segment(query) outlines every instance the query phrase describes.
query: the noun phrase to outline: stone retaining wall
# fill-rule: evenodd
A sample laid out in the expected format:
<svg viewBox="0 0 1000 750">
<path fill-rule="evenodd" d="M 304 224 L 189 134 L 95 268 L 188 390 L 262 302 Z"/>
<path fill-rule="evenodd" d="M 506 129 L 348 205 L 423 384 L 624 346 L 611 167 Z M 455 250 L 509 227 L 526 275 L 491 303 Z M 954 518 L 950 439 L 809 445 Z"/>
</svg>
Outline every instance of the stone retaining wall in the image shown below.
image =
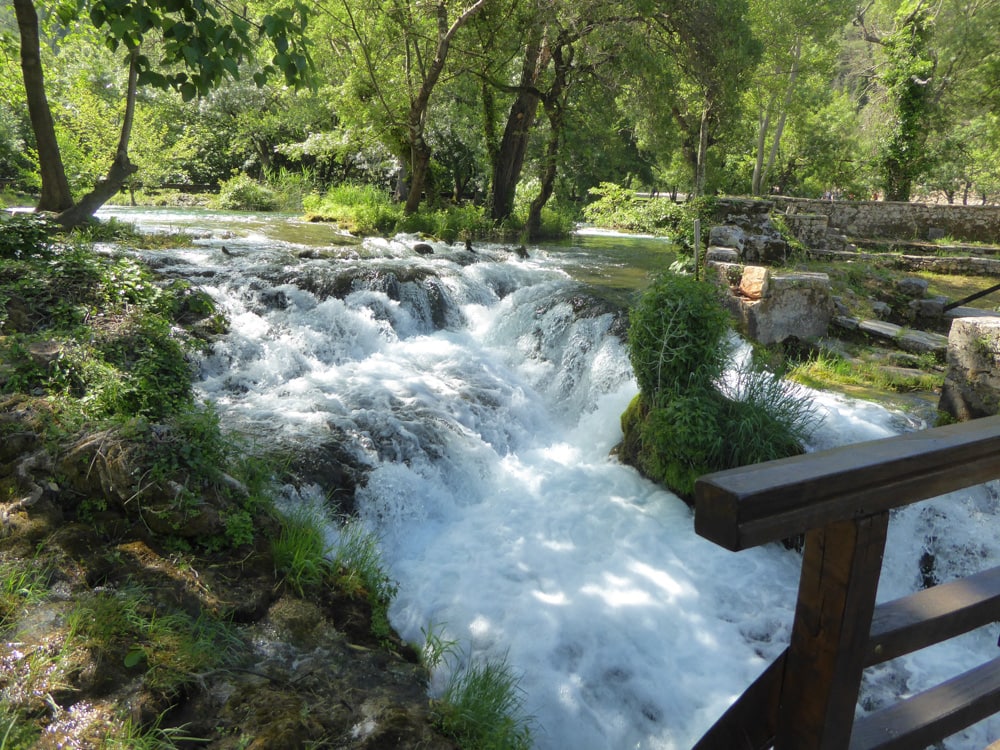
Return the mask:
<svg viewBox="0 0 1000 750">
<path fill-rule="evenodd" d="M 813 200 L 769 195 L 767 202 L 773 203 L 776 209 L 787 214 L 810 214 L 828 216 L 830 228 L 842 230 L 852 237 L 934 240 L 949 236 L 962 241 L 1000 244 L 1000 206 L 907 203 L 879 201 L 847 201 Z"/>
</svg>

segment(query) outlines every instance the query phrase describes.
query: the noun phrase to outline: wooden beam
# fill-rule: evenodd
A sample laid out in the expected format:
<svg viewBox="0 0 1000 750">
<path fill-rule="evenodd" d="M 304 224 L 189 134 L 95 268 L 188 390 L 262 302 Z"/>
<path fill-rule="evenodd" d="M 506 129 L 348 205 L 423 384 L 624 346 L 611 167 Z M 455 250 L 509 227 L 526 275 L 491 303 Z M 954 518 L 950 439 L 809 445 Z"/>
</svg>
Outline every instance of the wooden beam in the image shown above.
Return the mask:
<svg viewBox="0 0 1000 750">
<path fill-rule="evenodd" d="M 738 550 L 788 538 L 841 519 L 860 518 L 1000 477 L 1000 415 L 750 466 L 705 475 L 696 482 L 695 532 L 729 549 Z"/>
<path fill-rule="evenodd" d="M 693 746 L 692 750 L 764 750 L 773 744 L 777 722 L 777 713 L 787 654 L 787 649 L 761 674 L 698 742 Z"/>
<path fill-rule="evenodd" d="M 996 659 L 913 697 L 862 718 L 855 725 L 849 746 L 850 750 L 917 750 L 927 747 L 1000 710 L 1000 659 Z"/>
<path fill-rule="evenodd" d="M 1000 566 L 971 576 L 927 589 L 877 607 L 874 614 L 865 665 L 871 666 L 926 647 L 969 631 L 1000 619 Z"/>
<path fill-rule="evenodd" d="M 862 519 L 838 522 L 807 533 L 798 598 L 780 702 L 775 748 L 779 750 L 841 750 L 848 744 L 861 681 L 865 651 L 873 613 L 888 523 L 888 511 Z"/>
</svg>

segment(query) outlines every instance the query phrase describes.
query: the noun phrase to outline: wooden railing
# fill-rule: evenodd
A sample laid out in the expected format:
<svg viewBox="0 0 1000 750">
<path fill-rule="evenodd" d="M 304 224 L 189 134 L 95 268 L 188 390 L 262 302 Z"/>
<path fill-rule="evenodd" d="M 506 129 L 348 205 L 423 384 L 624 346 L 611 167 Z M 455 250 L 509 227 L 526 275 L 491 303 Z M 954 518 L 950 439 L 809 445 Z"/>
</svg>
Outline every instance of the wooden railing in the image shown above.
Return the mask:
<svg viewBox="0 0 1000 750">
<path fill-rule="evenodd" d="M 1000 567 L 875 607 L 890 510 L 1000 477 L 1000 416 L 982 419 L 702 476 L 696 486 L 695 528 L 698 534 L 734 551 L 805 534 L 801 578 L 789 647 L 743 694 L 696 745 L 694 750 L 835 750 L 922 749 L 1000 710 L 1000 657 L 962 675 L 855 721 L 855 710 L 864 668 L 926 647 L 1000 619 Z"/>
</svg>

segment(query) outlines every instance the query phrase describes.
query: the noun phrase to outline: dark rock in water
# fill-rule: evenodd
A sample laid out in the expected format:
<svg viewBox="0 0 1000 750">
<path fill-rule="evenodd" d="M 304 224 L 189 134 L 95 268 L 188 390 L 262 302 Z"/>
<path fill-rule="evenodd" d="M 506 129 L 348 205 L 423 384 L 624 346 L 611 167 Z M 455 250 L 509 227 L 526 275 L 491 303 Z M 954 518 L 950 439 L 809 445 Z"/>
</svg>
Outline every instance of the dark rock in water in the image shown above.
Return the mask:
<svg viewBox="0 0 1000 750">
<path fill-rule="evenodd" d="M 433 254 L 434 250 L 432 246 L 427 243 L 417 243 L 413 246 L 413 250 L 417 253 L 422 255 L 426 255 Z"/>
<path fill-rule="evenodd" d="M 464 243 L 466 251 L 474 253 L 475 251 L 472 244 L 471 239 L 467 238 L 466 238 Z"/>
<path fill-rule="evenodd" d="M 524 245 L 520 245 L 510 250 L 521 259 L 525 259 L 529 257 L 528 251 Z"/>
</svg>

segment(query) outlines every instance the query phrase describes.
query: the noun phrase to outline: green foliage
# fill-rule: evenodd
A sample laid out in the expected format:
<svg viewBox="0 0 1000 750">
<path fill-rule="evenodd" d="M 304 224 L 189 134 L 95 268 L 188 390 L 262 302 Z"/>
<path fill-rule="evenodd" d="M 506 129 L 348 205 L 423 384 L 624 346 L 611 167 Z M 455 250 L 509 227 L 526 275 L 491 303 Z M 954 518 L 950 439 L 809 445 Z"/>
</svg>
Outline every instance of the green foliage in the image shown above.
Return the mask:
<svg viewBox="0 0 1000 750">
<path fill-rule="evenodd" d="M 583 214 L 586 221 L 597 226 L 630 232 L 661 233 L 670 225 L 670 215 L 677 209 L 677 205 L 670 201 L 651 200 L 638 197 L 634 190 L 607 182 L 603 182 L 589 189 L 588 194 L 592 200 L 583 209 Z"/>
<path fill-rule="evenodd" d="M 40 568 L 33 563 L 21 564 L 15 561 L 0 561 L 0 633 L 4 630 L 8 623 L 14 620 L 20 611 L 38 602 L 44 596 L 51 572 L 45 567 Z"/>
<path fill-rule="evenodd" d="M 31 257 L 47 257 L 52 253 L 51 241 L 59 226 L 42 215 L 30 213 L 18 213 L 7 219 L 0 219 L 0 259 L 23 259 Z"/>
<path fill-rule="evenodd" d="M 523 716 L 524 702 L 518 679 L 504 658 L 481 662 L 474 662 L 453 674 L 442 696 L 434 705 L 436 720 L 441 729 L 457 741 L 465 750 L 528 750 L 532 745 L 529 721 Z"/>
<path fill-rule="evenodd" d="M 155 437 L 148 449 L 152 464 L 149 478 L 155 482 L 162 482 L 182 476 L 191 490 L 218 482 L 222 472 L 234 450 L 232 443 L 226 439 L 221 430 L 218 414 L 209 402 L 202 406 L 191 405 L 170 415 L 163 423 L 151 427 L 143 419 L 130 424 L 140 438 L 144 437 L 148 430 L 152 430 Z"/>
<path fill-rule="evenodd" d="M 305 508 L 298 508 L 281 516 L 281 528 L 278 538 L 272 541 L 272 553 L 276 570 L 300 597 L 316 591 L 332 571 L 332 563 L 329 556 L 333 547 L 327 542 L 323 517 Z"/>
<path fill-rule="evenodd" d="M 729 317 L 719 302 L 717 289 L 713 285 L 682 275 L 667 273 L 656 279 L 631 312 L 628 338 L 629 354 L 641 391 L 655 403 L 659 394 L 672 396 L 690 387 L 701 388 L 718 380 L 728 362 L 729 352 L 725 339 L 729 326 Z"/>
<path fill-rule="evenodd" d="M 910 197 L 912 183 L 925 169 L 927 135 L 930 123 L 932 102 L 930 83 L 933 78 L 935 62 L 928 46 L 931 23 L 930 11 L 905 2 L 897 15 L 898 28 L 885 39 L 883 46 L 886 56 L 886 65 L 882 68 L 881 77 L 893 109 L 890 114 L 891 129 L 885 140 L 879 162 L 882 184 L 887 200 L 907 201 Z"/>
<path fill-rule="evenodd" d="M 354 521 L 342 527 L 333 560 L 334 579 L 338 588 L 352 595 L 362 595 L 372 607 L 372 634 L 384 643 L 392 633 L 388 618 L 388 609 L 398 590 L 398 585 L 387 576 L 376 537 L 365 529 L 360 522 Z"/>
<path fill-rule="evenodd" d="M 193 675 L 230 662 L 241 646 L 241 641 L 232 627 L 204 615 L 194 618 L 179 611 L 164 615 L 159 614 L 156 604 L 145 591 L 137 588 L 101 591 L 78 601 L 66 619 L 70 643 L 90 649 L 102 657 L 119 663 L 129 670 L 141 669 L 146 684 L 153 689 L 172 691 L 193 680 Z"/>
<path fill-rule="evenodd" d="M 778 377 L 749 363 L 733 367 L 733 350 L 728 340 L 729 319 L 712 285 L 668 272 L 655 281 L 631 313 L 628 343 L 630 355 L 641 393 L 622 416 L 624 458 L 638 466 L 646 475 L 668 486 L 683 497 L 691 497 L 697 477 L 710 472 L 797 454 L 817 422 L 809 400 L 792 392 Z"/>
<path fill-rule="evenodd" d="M 710 196 L 692 199 L 684 203 L 677 203 L 665 198 L 648 199 L 637 196 L 633 190 L 610 183 L 602 183 L 597 187 L 590 189 L 589 195 L 594 199 L 582 209 L 586 220 L 597 226 L 631 232 L 668 235 L 680 248 L 693 249 L 694 222 L 696 218 L 706 219 L 711 213 L 715 201 Z M 702 246 L 709 230 L 709 221 L 702 221 Z"/>
<path fill-rule="evenodd" d="M 393 203 L 387 192 L 373 185 L 342 184 L 330 187 L 324 196 L 307 196 L 303 204 L 305 210 L 309 218 L 336 222 L 340 227 L 356 235 L 388 235 L 394 233 L 397 226 L 403 215 L 402 207 Z"/>
<path fill-rule="evenodd" d="M 434 210 L 426 208 L 408 216 L 402 216 L 396 226 L 397 231 L 429 235 L 450 243 L 460 239 L 489 236 L 493 229 L 492 222 L 482 208 L 470 205 L 463 205 Z"/>
<path fill-rule="evenodd" d="M 238 175 L 222 183 L 216 203 L 220 208 L 229 210 L 252 211 L 274 211 L 278 206 L 278 199 L 274 192 L 268 187 L 245 175 Z"/>
<path fill-rule="evenodd" d="M 842 388 L 854 386 L 873 389 L 881 393 L 890 392 L 901 393 L 922 391 L 929 392 L 941 388 L 943 378 L 941 374 L 925 373 L 921 375 L 909 374 L 900 368 L 887 368 L 877 362 L 854 359 L 850 360 L 829 352 L 817 352 L 804 361 L 795 363 L 789 370 L 788 378 L 809 387 L 821 389 Z"/>
<path fill-rule="evenodd" d="M 12 706 L 5 700 L 0 700 L 0 750 L 28 750 L 37 746 L 37 742 L 40 737 L 41 733 L 36 724 Z"/>
</svg>

